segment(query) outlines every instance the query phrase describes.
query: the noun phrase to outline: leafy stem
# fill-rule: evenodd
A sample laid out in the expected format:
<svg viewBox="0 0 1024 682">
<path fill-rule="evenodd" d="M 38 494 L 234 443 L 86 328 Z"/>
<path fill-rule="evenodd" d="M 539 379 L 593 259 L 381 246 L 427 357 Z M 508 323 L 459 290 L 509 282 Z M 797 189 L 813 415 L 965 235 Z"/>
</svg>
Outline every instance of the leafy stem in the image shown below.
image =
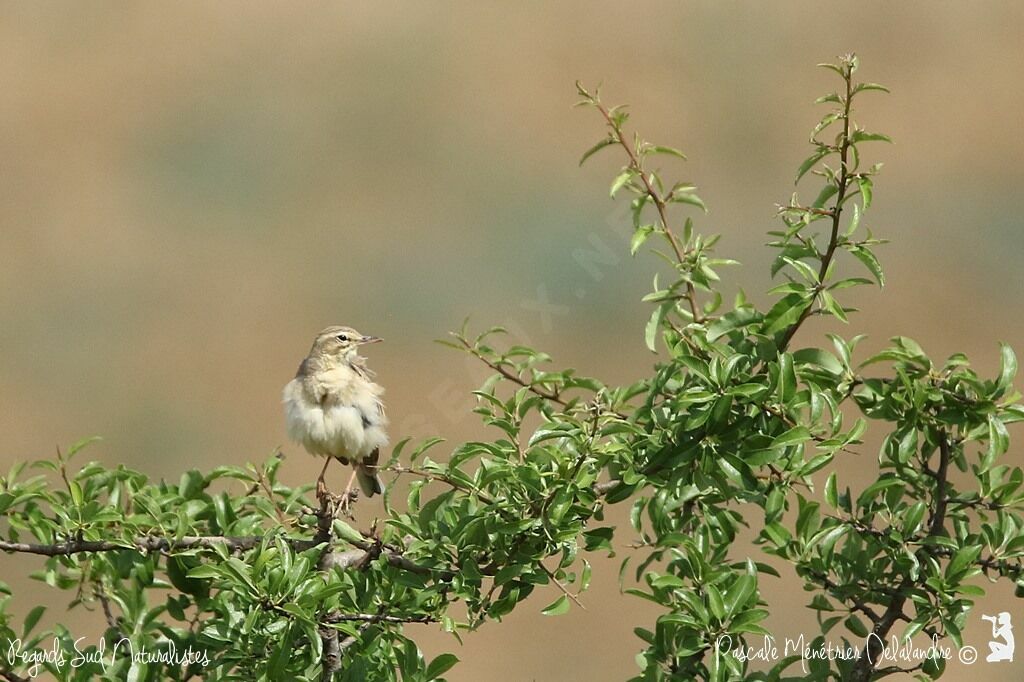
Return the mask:
<svg viewBox="0 0 1024 682">
<path fill-rule="evenodd" d="M 840 225 L 843 207 L 847 192 L 852 182 L 852 177 L 849 166 L 849 154 L 851 146 L 850 114 L 853 97 L 853 74 L 856 68 L 856 62 L 854 57 L 843 58 L 840 71 L 845 83 L 845 95 L 842 99 L 842 131 L 839 138 L 840 174 L 836 186 L 837 190 L 835 204 L 831 210 L 825 210 L 815 207 L 808 210 L 831 218 L 831 229 L 827 247 L 820 259 L 816 286 L 812 297 L 807 303 L 797 320 L 787 328 L 779 343 L 780 352 L 785 350 L 794 336 L 808 317 L 824 289 L 824 283 L 838 246 Z"/>
<path fill-rule="evenodd" d="M 584 156 L 584 160 L 592 153 L 610 144 L 615 144 L 623 149 L 627 157 L 627 164 L 616 183 L 628 183 L 635 178 L 640 180 L 640 192 L 644 201 L 649 200 L 656 208 L 661 232 L 671 247 L 680 271 L 687 269 L 690 252 L 681 245 L 672 227 L 667 214 L 668 196 L 675 196 L 675 190 L 666 195 L 659 189 L 660 179 L 656 174 L 647 172 L 641 159 L 645 151 L 670 154 L 684 159 L 682 152 L 666 147 L 649 145 L 636 141 L 636 149 L 627 140 L 623 127 L 627 115 L 618 108 L 610 109 L 601 101 L 597 92 L 592 94 L 577 83 L 578 92 L 585 98 L 584 103 L 594 107 L 602 116 L 611 132 L 609 137 L 603 140 Z M 697 293 L 693 283 L 688 276 L 685 281 L 686 293 L 681 296 L 687 303 L 694 322 L 701 323 L 705 318 L 697 301 Z M 703 207 L 702 203 L 691 195 L 691 202 Z"/>
</svg>

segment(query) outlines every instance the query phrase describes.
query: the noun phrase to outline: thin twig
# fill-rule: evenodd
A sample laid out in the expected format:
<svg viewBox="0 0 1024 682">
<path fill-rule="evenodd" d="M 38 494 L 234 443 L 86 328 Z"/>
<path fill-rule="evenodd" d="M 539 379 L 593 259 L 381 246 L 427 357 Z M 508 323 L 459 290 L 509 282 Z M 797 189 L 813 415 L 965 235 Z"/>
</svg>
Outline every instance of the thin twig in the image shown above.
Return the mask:
<svg viewBox="0 0 1024 682">
<path fill-rule="evenodd" d="M 225 546 L 232 551 L 244 551 L 254 548 L 263 538 L 259 536 L 232 537 L 228 536 L 184 536 L 179 539 L 172 539 L 156 536 L 139 536 L 130 541 L 119 542 L 111 541 L 90 541 L 77 539 L 51 544 L 12 542 L 0 540 L 0 551 L 26 553 L 47 556 L 67 556 L 83 553 L 91 553 L 115 551 L 128 549 L 144 552 L 156 552 Z M 289 544 L 302 550 L 315 545 L 308 540 L 289 540 Z"/>
<path fill-rule="evenodd" d="M 481 353 L 466 339 L 460 335 L 456 335 L 458 339 L 469 353 L 481 361 L 491 369 L 516 384 L 527 389 L 539 397 L 566 407 L 568 403 L 557 392 L 545 390 L 537 385 L 525 380 L 499 363 L 493 362 Z"/>
<path fill-rule="evenodd" d="M 350 614 L 333 613 L 325 616 L 321 621 L 322 623 L 331 624 L 343 622 L 354 622 L 403 624 L 408 623 L 434 623 L 438 622 L 436 618 L 427 615 L 419 616 L 397 616 L 381 614 L 366 614 L 362 613 Z"/>
<path fill-rule="evenodd" d="M 113 612 L 109 598 L 102 584 L 94 583 L 94 592 L 99 602 L 109 629 L 113 631 L 118 639 L 123 638 L 121 627 L 121 621 Z"/>
<path fill-rule="evenodd" d="M 272 505 L 279 521 L 282 525 L 286 524 L 286 517 L 275 500 L 274 493 L 266 475 L 265 471 L 261 468 L 258 473 L 258 484 L 264 491 L 268 500 Z M 280 458 L 280 453 L 277 454 Z"/>
<path fill-rule="evenodd" d="M 759 405 L 763 411 L 779 419 L 785 424 L 791 428 L 797 426 L 797 422 L 792 419 L 779 408 L 768 404 Z M 810 439 L 819 444 L 831 439 L 812 433 Z M 861 456 L 859 452 L 855 451 L 844 446 L 839 448 L 840 451 L 857 456 Z"/>
<path fill-rule="evenodd" d="M 218 546 L 224 546 L 234 552 L 251 550 L 264 540 L 263 536 L 185 536 L 179 539 L 171 539 L 155 536 L 136 537 L 131 543 L 100 541 L 70 540 L 65 542 L 50 544 L 13 542 L 0 540 L 0 551 L 33 554 L 45 556 L 69 556 L 77 554 L 129 550 L 144 552 L 175 551 L 202 548 L 208 549 Z M 429 568 L 415 563 L 404 556 L 400 551 L 389 549 L 383 555 L 391 566 L 421 575 L 437 575 L 442 578 L 452 575 L 450 571 Z M 308 539 L 286 538 L 286 542 L 297 552 L 306 551 L 322 543 Z M 368 540 L 361 543 L 357 541 L 350 543 L 368 552 L 374 543 Z"/>
<path fill-rule="evenodd" d="M 822 573 L 813 572 L 808 575 L 832 593 L 835 597 L 851 603 L 850 611 L 854 610 L 859 611 L 868 617 L 873 624 L 878 622 L 881 616 L 865 602 L 854 594 L 846 597 L 839 597 L 836 593 L 841 590 L 841 586 L 830 579 L 826 574 Z"/>
<path fill-rule="evenodd" d="M 556 585 L 561 592 L 579 606 L 582 610 L 587 610 L 579 598 L 568 590 L 563 583 L 556 578 L 553 572 L 541 563 L 538 565 L 548 576 L 552 582 Z"/>
<path fill-rule="evenodd" d="M 435 480 L 446 484 L 453 488 L 475 496 L 486 504 L 494 504 L 495 500 L 479 489 L 454 480 L 450 477 L 442 472 L 430 472 L 414 467 L 406 467 L 399 465 L 386 467 L 385 470 L 401 474 L 406 473 L 421 477 L 427 480 Z"/>
<path fill-rule="evenodd" d="M 1019 558 L 1016 562 L 1005 559 L 1000 559 L 993 557 L 982 557 L 977 562 L 987 570 L 993 570 L 998 572 L 1002 575 L 1009 575 L 1014 578 L 1017 578 L 1024 574 L 1024 565 Z"/>
</svg>

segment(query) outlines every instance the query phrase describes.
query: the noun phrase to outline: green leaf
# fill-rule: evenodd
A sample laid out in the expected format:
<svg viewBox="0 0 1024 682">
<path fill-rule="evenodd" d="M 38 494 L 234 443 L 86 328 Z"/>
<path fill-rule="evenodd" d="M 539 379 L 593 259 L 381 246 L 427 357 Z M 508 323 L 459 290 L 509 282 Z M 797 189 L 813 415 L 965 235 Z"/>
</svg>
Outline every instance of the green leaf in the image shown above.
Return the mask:
<svg viewBox="0 0 1024 682">
<path fill-rule="evenodd" d="M 823 308 L 836 318 L 845 323 L 848 322 L 848 318 L 843 308 L 828 291 L 821 291 L 819 297 Z"/>
<path fill-rule="evenodd" d="M 837 281 L 828 287 L 828 291 L 832 291 L 850 288 L 856 286 L 875 283 L 872 280 L 860 277 L 852 277 L 850 278 L 845 278 Z"/>
<path fill-rule="evenodd" d="M 595 551 L 602 548 L 612 550 L 611 542 L 614 535 L 614 527 L 600 527 L 588 530 L 583 533 L 586 551 Z"/>
<path fill-rule="evenodd" d="M 635 230 L 631 240 L 630 249 L 631 255 L 635 255 L 643 244 L 655 230 L 655 225 L 643 225 Z"/>
<path fill-rule="evenodd" d="M 619 174 L 614 180 L 610 189 L 610 196 L 614 197 L 618 191 L 630 181 L 635 174 L 635 172 L 631 169 L 626 169 Z"/>
<path fill-rule="evenodd" d="M 1002 421 L 993 415 L 988 415 L 988 425 L 989 447 L 981 464 L 983 470 L 988 470 L 998 457 L 1006 453 L 1009 447 L 1009 443 L 1010 439 L 1008 431 Z"/>
<path fill-rule="evenodd" d="M 267 674 L 270 679 L 285 679 L 288 664 L 294 654 L 294 650 L 292 645 L 293 635 L 295 628 L 293 622 L 288 622 L 281 636 L 281 638 L 269 659 Z"/>
<path fill-rule="evenodd" d="M 1001 348 L 1000 365 L 999 376 L 996 383 L 997 393 L 995 397 L 1001 397 L 1010 387 L 1012 381 L 1016 374 L 1018 366 L 1016 357 L 1014 352 L 1010 346 L 1006 344 L 1000 344 Z"/>
<path fill-rule="evenodd" d="M 815 208 L 823 208 L 827 201 L 837 194 L 838 190 L 835 184 L 829 183 L 824 186 L 819 193 L 812 205 Z"/>
<path fill-rule="evenodd" d="M 803 161 L 798 169 L 795 184 L 799 183 L 800 179 L 820 161 L 835 151 L 829 147 L 820 147 L 816 152 Z"/>
<path fill-rule="evenodd" d="M 445 442 L 445 439 L 437 437 L 431 437 L 424 440 L 410 455 L 410 462 L 416 462 L 421 457 L 430 449 L 441 443 Z"/>
<path fill-rule="evenodd" d="M 661 154 L 665 154 L 677 157 L 684 160 L 687 158 L 680 150 L 670 147 L 657 145 L 652 145 L 647 149 L 650 153 Z"/>
<path fill-rule="evenodd" d="M 591 582 L 592 568 L 590 563 L 585 558 L 583 561 L 583 567 L 579 581 L 579 591 L 581 592 L 587 590 Z"/>
<path fill-rule="evenodd" d="M 809 303 L 808 299 L 799 294 L 789 294 L 779 300 L 765 316 L 765 334 L 771 336 L 788 328 L 798 320 Z"/>
<path fill-rule="evenodd" d="M 780 522 L 774 522 L 765 525 L 762 532 L 766 536 L 777 546 L 782 547 L 788 544 L 793 539 L 791 534 Z"/>
<path fill-rule="evenodd" d="M 917 429 L 912 427 L 907 429 L 905 433 L 899 439 L 896 452 L 898 461 L 902 464 L 906 464 L 917 450 L 918 444 Z"/>
<path fill-rule="evenodd" d="M 808 542 L 811 546 L 817 546 L 819 553 L 824 556 L 828 556 L 832 554 L 836 542 L 842 537 L 850 532 L 849 526 L 842 524 L 837 525 L 820 531 Z"/>
<path fill-rule="evenodd" d="M 891 91 L 886 87 L 880 84 L 867 82 L 856 84 L 852 92 L 854 94 L 864 91 L 879 91 L 887 93 Z"/>
<path fill-rule="evenodd" d="M 861 209 L 855 204 L 852 205 L 852 216 L 848 227 L 844 234 L 848 237 L 852 235 L 857 229 L 859 225 L 861 216 Z"/>
<path fill-rule="evenodd" d="M 903 533 L 905 537 L 910 537 L 916 532 L 922 520 L 927 509 L 926 503 L 922 501 L 918 501 L 906 511 L 902 521 Z"/>
<path fill-rule="evenodd" d="M 863 207 L 865 211 L 870 207 L 872 201 L 873 191 L 873 182 L 868 176 L 860 176 L 857 180 L 858 185 L 861 192 Z"/>
<path fill-rule="evenodd" d="M 709 342 L 713 342 L 725 335 L 733 331 L 761 321 L 764 317 L 754 308 L 744 307 L 746 308 L 738 308 L 724 315 L 713 322 L 708 329 L 707 338 Z"/>
<path fill-rule="evenodd" d="M 40 619 L 47 607 L 43 606 L 37 606 L 32 609 L 29 612 L 25 617 L 22 637 L 23 639 L 27 638 Z"/>
<path fill-rule="evenodd" d="M 745 574 L 738 577 L 734 583 L 727 589 L 724 599 L 725 599 L 726 614 L 729 617 L 733 616 L 746 603 L 756 590 L 756 578 L 750 574 Z"/>
<path fill-rule="evenodd" d="M 844 368 L 841 362 L 832 354 L 822 349 L 816 348 L 805 348 L 793 352 L 793 361 L 799 365 L 807 365 L 812 367 L 816 370 L 823 370 L 829 373 L 838 375 L 842 373 Z"/>
<path fill-rule="evenodd" d="M 77 507 L 83 506 L 83 493 L 81 487 L 77 481 L 71 480 L 68 484 L 69 489 L 73 504 Z"/>
<path fill-rule="evenodd" d="M 686 582 L 678 576 L 670 574 L 666 574 L 650 580 L 650 584 L 652 588 L 661 589 L 671 589 L 682 588 L 686 586 Z"/>
<path fill-rule="evenodd" d="M 886 478 L 879 480 L 865 488 L 858 499 L 858 505 L 862 507 L 866 506 L 880 492 L 889 488 L 903 486 L 907 484 L 902 480 L 897 478 Z"/>
<path fill-rule="evenodd" d="M 812 141 L 823 130 L 838 120 L 842 119 L 842 112 L 835 111 L 827 114 L 822 118 L 812 131 L 811 136 Z M 831 186 L 833 194 L 837 191 L 834 185 L 827 185 L 826 189 Z"/>
<path fill-rule="evenodd" d="M 450 653 L 443 653 L 431 661 L 427 668 L 426 676 L 429 681 L 435 679 L 449 670 L 456 665 L 459 661 L 458 657 Z"/>
<path fill-rule="evenodd" d="M 675 301 L 668 301 L 658 306 L 652 314 L 645 328 L 645 342 L 649 350 L 653 352 L 657 352 L 657 340 L 659 331 L 666 315 L 675 305 Z"/>
<path fill-rule="evenodd" d="M 568 597 L 563 594 L 557 599 L 542 610 L 542 614 L 551 616 L 564 614 L 569 611 L 570 605 Z"/>
<path fill-rule="evenodd" d="M 799 475 L 806 477 L 818 471 L 828 464 L 834 459 L 834 452 L 828 452 L 814 457 L 807 462 L 800 470 Z"/>
<path fill-rule="evenodd" d="M 810 266 L 802 261 L 793 259 L 783 256 L 782 259 L 794 269 L 810 283 L 814 284 L 818 284 L 818 273 Z"/>
<path fill-rule="evenodd" d="M 811 433 L 805 426 L 796 426 L 775 438 L 769 447 L 773 448 L 778 447 L 783 447 L 799 443 L 803 443 L 811 438 Z"/>
<path fill-rule="evenodd" d="M 825 493 L 825 498 L 830 507 L 837 509 L 838 505 L 837 476 L 835 472 L 831 472 L 826 481 L 824 495 Z"/>
<path fill-rule="evenodd" d="M 855 635 L 858 637 L 864 638 L 868 636 L 870 632 L 861 619 L 856 616 L 851 614 L 847 618 L 845 622 L 846 627 Z"/>
<path fill-rule="evenodd" d="M 341 519 L 336 518 L 333 523 L 333 531 L 337 537 L 347 542 L 356 544 L 365 542 L 366 538 L 357 530 Z"/>
<path fill-rule="evenodd" d="M 611 145 L 615 144 L 616 140 L 609 136 L 596 144 L 585 152 L 579 160 L 579 165 L 581 166 L 592 156 L 601 150 Z"/>
<path fill-rule="evenodd" d="M 673 194 L 671 197 L 671 201 L 675 203 L 681 203 L 696 206 L 706 213 L 709 212 L 703 200 L 695 194 L 689 193 L 682 193 L 680 194 Z"/>
<path fill-rule="evenodd" d="M 959 579 L 977 560 L 982 550 L 981 545 L 974 545 L 965 547 L 956 552 L 947 567 L 945 573 L 948 580 L 955 581 Z"/>
<path fill-rule="evenodd" d="M 721 620 L 725 619 L 726 611 L 724 600 L 720 591 L 713 585 L 707 585 L 705 589 L 709 608 L 711 612 L 717 619 Z"/>
<path fill-rule="evenodd" d="M 71 445 L 64 457 L 64 461 L 68 461 L 79 452 L 91 444 L 102 440 L 102 437 L 98 436 L 91 436 L 80 440 Z"/>
<path fill-rule="evenodd" d="M 850 246 L 850 253 L 864 264 L 874 276 L 880 287 L 884 287 L 885 281 L 884 273 L 880 263 L 872 251 L 865 247 L 859 246 Z"/>
<path fill-rule="evenodd" d="M 790 401 L 795 397 L 797 388 L 797 379 L 792 355 L 788 353 L 782 353 L 779 357 L 779 387 L 778 385 L 779 399 L 784 403 Z"/>
<path fill-rule="evenodd" d="M 853 144 L 864 141 L 882 141 L 892 143 L 891 138 L 886 135 L 879 133 L 870 133 L 860 130 L 853 132 L 850 139 Z"/>
<path fill-rule="evenodd" d="M 204 564 L 192 569 L 187 573 L 187 577 L 195 579 L 216 578 L 221 576 L 221 572 L 214 564 Z"/>
</svg>

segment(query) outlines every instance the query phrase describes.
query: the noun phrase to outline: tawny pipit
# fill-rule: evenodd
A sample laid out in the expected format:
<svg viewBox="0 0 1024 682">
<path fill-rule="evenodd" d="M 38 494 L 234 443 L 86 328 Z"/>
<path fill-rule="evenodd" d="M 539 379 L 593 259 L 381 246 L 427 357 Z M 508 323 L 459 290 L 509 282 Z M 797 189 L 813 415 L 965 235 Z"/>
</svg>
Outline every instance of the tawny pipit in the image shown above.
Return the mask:
<svg viewBox="0 0 1024 682">
<path fill-rule="evenodd" d="M 322 498 L 327 492 L 323 477 L 332 458 L 353 466 L 354 471 L 346 489 L 344 500 L 349 501 L 353 478 L 357 479 L 364 494 L 368 497 L 383 492 L 383 486 L 376 472 L 380 449 L 387 446 L 386 418 L 381 397 L 383 388 L 372 381 L 373 373 L 365 366 L 365 359 L 358 355 L 359 346 L 379 342 L 380 338 L 363 335 L 348 326 L 330 326 L 318 334 L 307 357 L 301 363 L 295 377 L 285 386 L 283 394 L 288 434 L 291 439 L 302 444 L 310 454 L 326 456 L 327 460 L 317 480 L 317 495 Z"/>
</svg>

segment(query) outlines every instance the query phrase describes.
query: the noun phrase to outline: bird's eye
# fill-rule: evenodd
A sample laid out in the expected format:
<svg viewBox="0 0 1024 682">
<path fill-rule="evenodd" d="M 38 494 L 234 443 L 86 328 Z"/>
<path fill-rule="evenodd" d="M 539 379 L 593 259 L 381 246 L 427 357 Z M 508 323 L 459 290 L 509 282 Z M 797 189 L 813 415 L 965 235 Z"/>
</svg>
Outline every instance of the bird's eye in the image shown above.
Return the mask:
<svg viewBox="0 0 1024 682">
<path fill-rule="evenodd" d="M 345 334 L 341 334 L 337 336 L 337 339 L 342 342 L 347 342 L 349 339 L 347 335 Z"/>
</svg>

